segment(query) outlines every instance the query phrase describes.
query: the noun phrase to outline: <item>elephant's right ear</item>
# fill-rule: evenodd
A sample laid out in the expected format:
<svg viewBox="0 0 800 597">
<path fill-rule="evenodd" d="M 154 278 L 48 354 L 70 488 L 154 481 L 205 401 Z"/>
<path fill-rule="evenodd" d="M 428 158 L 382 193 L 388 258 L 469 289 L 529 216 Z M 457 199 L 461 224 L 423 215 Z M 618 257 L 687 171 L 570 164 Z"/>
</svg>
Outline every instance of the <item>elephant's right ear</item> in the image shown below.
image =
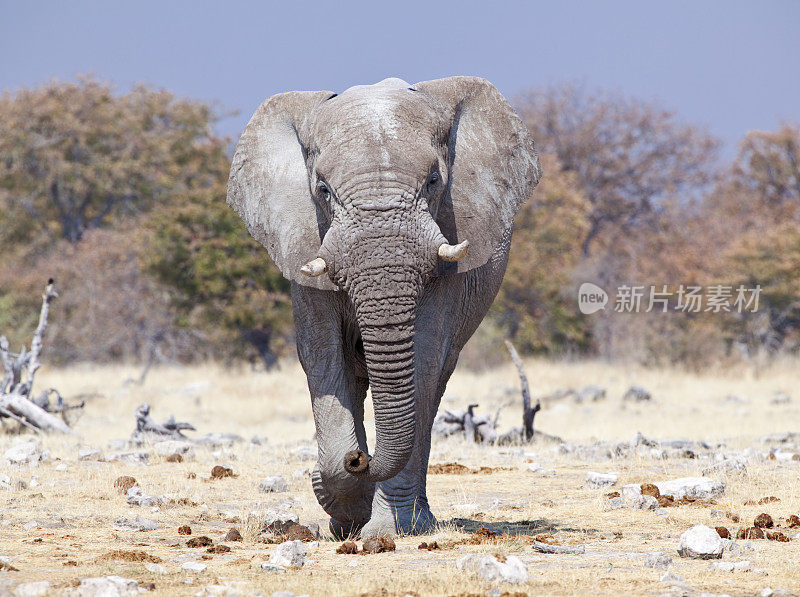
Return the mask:
<svg viewBox="0 0 800 597">
<path fill-rule="evenodd" d="M 261 105 L 250 120 L 236 147 L 228 181 L 227 202 L 244 221 L 250 234 L 266 248 L 270 256 L 286 278 L 305 285 L 327 290 L 335 290 L 334 286 L 327 276 L 309 277 L 301 274 L 300 267 L 316 257 L 324 235 L 325 219 L 310 191 L 304 150 L 298 132 L 308 114 L 319 104 L 335 94 L 328 91 L 290 92 L 272 96 Z"/>
</svg>

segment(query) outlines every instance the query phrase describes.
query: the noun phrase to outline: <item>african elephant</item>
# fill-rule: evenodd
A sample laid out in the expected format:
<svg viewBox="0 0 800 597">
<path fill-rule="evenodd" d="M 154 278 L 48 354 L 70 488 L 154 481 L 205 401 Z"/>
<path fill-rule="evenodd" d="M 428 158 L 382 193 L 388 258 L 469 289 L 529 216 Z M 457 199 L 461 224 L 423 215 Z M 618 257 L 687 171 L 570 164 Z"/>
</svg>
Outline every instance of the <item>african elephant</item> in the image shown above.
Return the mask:
<svg viewBox="0 0 800 597">
<path fill-rule="evenodd" d="M 308 379 L 320 456 L 311 479 L 317 500 L 331 517 L 330 527 L 336 536 L 426 532 L 436 524 L 426 497 L 426 478 L 433 418 L 462 348 L 484 317 L 499 288 L 507 264 L 514 216 L 542 175 L 537 152 L 524 124 L 497 89 L 481 77 L 452 77 L 410 85 L 398 78 L 351 88 L 338 95 L 329 91 L 289 92 L 270 97 L 256 111 L 237 144 L 230 174 L 227 199 L 290 282 L 299 358 Z M 368 386 L 372 392 L 376 433 L 373 455 L 369 457 L 363 421 L 364 403 Z"/>
</svg>

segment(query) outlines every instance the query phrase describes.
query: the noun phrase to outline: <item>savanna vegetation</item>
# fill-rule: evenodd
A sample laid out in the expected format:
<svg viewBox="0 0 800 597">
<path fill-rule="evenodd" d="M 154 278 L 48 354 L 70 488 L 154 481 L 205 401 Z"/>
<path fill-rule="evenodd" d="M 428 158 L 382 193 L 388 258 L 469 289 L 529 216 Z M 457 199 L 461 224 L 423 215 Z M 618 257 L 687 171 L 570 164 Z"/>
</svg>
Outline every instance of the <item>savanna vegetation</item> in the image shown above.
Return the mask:
<svg viewBox="0 0 800 597">
<path fill-rule="evenodd" d="M 504 338 L 512 338 L 522 353 L 545 355 L 589 355 L 698 368 L 717 362 L 761 361 L 779 353 L 795 353 L 800 345 L 800 127 L 788 122 L 775 131 L 752 131 L 741 141 L 733 161 L 722 160 L 719 141 L 658 104 L 572 85 L 558 85 L 524 92 L 513 101 L 539 145 L 546 177 L 516 219 L 515 237 L 506 278 L 489 317 L 462 358 L 467 364 L 482 364 Z M 62 297 L 54 304 L 48 336 L 48 360 L 62 363 L 159 360 L 178 362 L 245 359 L 270 365 L 293 348 L 293 330 L 288 284 L 224 202 L 232 141 L 213 132 L 220 114 L 212 105 L 141 85 L 123 94 L 106 82 L 85 78 L 4 93 L 0 98 L 0 327 L 14 347 L 35 328 L 41 289 L 48 277 L 55 277 Z M 680 310 L 681 287 L 729 287 L 724 309 Z M 587 280 L 605 289 L 611 297 L 605 309 L 588 316 L 578 311 L 577 288 Z M 614 306 L 617 287 L 644 286 L 641 312 L 618 312 Z M 758 310 L 734 308 L 738 288 L 760 288 Z M 651 285 L 671 295 L 666 309 L 646 310 Z"/>
</svg>

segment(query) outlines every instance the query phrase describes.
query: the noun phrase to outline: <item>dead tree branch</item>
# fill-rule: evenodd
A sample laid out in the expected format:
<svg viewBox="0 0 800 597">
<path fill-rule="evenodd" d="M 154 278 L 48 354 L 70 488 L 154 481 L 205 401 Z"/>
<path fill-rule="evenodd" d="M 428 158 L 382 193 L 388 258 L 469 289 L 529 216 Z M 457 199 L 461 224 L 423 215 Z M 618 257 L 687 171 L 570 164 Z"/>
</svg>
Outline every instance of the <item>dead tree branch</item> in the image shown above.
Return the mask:
<svg viewBox="0 0 800 597">
<path fill-rule="evenodd" d="M 23 346 L 20 353 L 16 355 L 10 352 L 6 337 L 0 337 L 0 359 L 3 363 L 4 373 L 3 383 L 0 387 L 0 417 L 10 418 L 27 427 L 42 431 L 56 431 L 68 434 L 72 432 L 68 424 L 32 400 L 32 390 L 35 374 L 41 365 L 39 359 L 43 345 L 43 339 L 47 324 L 50 303 L 58 296 L 53 287 L 54 281 L 50 279 L 42 296 L 43 301 L 38 324 L 32 339 L 30 353 Z M 49 390 L 44 394 L 44 400 L 49 403 L 47 397 Z"/>
<path fill-rule="evenodd" d="M 534 428 L 533 426 L 535 414 L 542 408 L 538 400 L 536 404 L 532 409 L 530 391 L 522 360 L 510 340 L 505 340 L 505 344 L 510 354 L 512 360 L 518 372 L 520 378 L 523 403 L 523 431 L 525 441 L 531 441 L 534 435 Z"/>
</svg>

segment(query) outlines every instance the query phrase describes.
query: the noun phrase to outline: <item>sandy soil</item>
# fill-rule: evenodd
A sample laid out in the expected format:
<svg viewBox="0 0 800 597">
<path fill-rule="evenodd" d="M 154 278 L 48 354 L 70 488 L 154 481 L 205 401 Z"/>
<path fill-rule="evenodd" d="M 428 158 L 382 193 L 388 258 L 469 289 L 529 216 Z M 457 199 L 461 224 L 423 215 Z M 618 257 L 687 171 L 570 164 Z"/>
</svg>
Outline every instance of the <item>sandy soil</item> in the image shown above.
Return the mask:
<svg viewBox="0 0 800 597">
<path fill-rule="evenodd" d="M 75 424 L 76 438 L 48 437 L 39 440 L 50 456 L 37 465 L 15 466 L 0 462 L 0 471 L 11 478 L 12 489 L 0 492 L 0 552 L 18 572 L 0 572 L 0 594 L 25 581 L 50 580 L 53 593 L 77 585 L 83 577 L 115 574 L 155 586 L 155 594 L 196 595 L 210 585 L 229 585 L 230 594 L 285 590 L 312 595 L 440 595 L 483 594 L 492 589 L 531 594 L 759 594 L 766 586 L 800 593 L 800 529 L 787 529 L 786 518 L 800 512 L 800 460 L 769 459 L 770 450 L 800 451 L 800 445 L 762 442 L 763 435 L 800 431 L 800 369 L 791 363 L 754 373 L 745 369 L 697 375 L 677 371 L 628 368 L 600 363 L 554 363 L 532 359 L 526 364 L 535 397 L 562 388 L 598 384 L 607 388 L 607 399 L 598 402 L 548 401 L 536 420 L 537 430 L 562 437 L 571 447 L 630 441 L 640 432 L 652 440 L 680 439 L 704 441 L 715 449 L 697 454 L 700 458 L 658 457 L 650 450 L 634 450 L 620 458 L 602 459 L 596 450 L 566 452 L 555 443 L 539 442 L 523 447 L 483 447 L 452 438 L 434 444 L 430 463 L 458 462 L 472 469 L 493 468 L 481 474 L 429 474 L 430 507 L 443 524 L 434 536 L 397 538 L 397 551 L 373 555 L 337 555 L 339 543 L 326 538 L 326 516 L 317 504 L 304 471 L 314 465 L 292 449 L 312 445 L 313 425 L 304 377 L 296 363 L 270 374 L 213 365 L 152 370 L 142 386 L 122 384 L 138 370 L 122 367 L 41 369 L 36 387 L 58 387 L 67 398 L 88 393 L 85 411 Z M 174 464 L 146 445 L 151 464 L 141 467 L 112 460 L 108 441 L 129 437 L 134 425 L 133 409 L 148 401 L 157 420 L 173 415 L 198 427 L 189 437 L 218 432 L 239 434 L 245 440 L 223 448 L 195 447 L 194 456 Z M 710 474 L 727 485 L 725 493 L 714 501 L 646 511 L 630 509 L 604 510 L 605 494 L 630 483 L 656 482 L 684 476 L 700 476 L 710 454 L 746 450 L 747 471 Z M 792 542 L 754 540 L 724 558 L 730 561 L 750 560 L 753 572 L 710 571 L 709 562 L 680 558 L 676 551 L 680 534 L 696 523 L 727 527 L 734 534 L 762 512 L 768 512 Z M 281 575 L 260 570 L 275 546 L 257 541 L 257 512 L 288 498 L 301 523 L 317 522 L 323 530 L 323 540 L 308 549 L 309 564 Z M 509 366 L 484 373 L 456 372 L 442 407 L 457 408 L 479 402 L 479 412 L 492 414 L 501 404 L 500 431 L 520 422 L 517 373 Z M 456 568 L 456 561 L 468 553 L 517 555 L 525 562 L 531 579 L 524 586 L 490 582 Z M 156 508 L 131 506 L 112 484 L 121 475 L 132 475 L 147 494 L 170 496 L 175 502 Z M 675 561 L 670 571 L 686 579 L 682 586 L 659 582 L 664 571 L 644 567 L 645 553 L 667 551 Z M 583 555 L 544 555 L 531 550 L 531 537 L 548 534 L 558 544 L 586 546 Z M 209 554 L 205 548 L 189 548 L 177 529 L 183 525 L 231 548 L 229 553 Z M 162 528 L 149 532 L 114 531 L 115 518 L 138 515 L 157 521 Z M 619 473 L 617 485 L 604 489 L 584 488 L 587 471 Z M 258 491 L 259 481 L 274 473 L 284 475 L 290 491 L 269 495 Z M 650 403 L 622 403 L 623 392 L 632 384 L 642 385 L 654 394 Z M 484 525 L 503 533 L 486 543 L 470 543 L 474 531 Z M 168 574 L 153 574 L 142 561 L 119 561 L 119 557 L 158 559 Z M 78 446 L 97 446 L 104 456 L 79 461 Z M 213 465 L 232 467 L 235 478 L 209 479 Z M 14 436 L 0 435 L 0 453 L 32 435 Z M 182 572 L 180 564 L 193 559 L 208 565 L 201 573 Z M 219 538 L 233 526 L 244 534 L 243 542 L 222 542 Z M 443 549 L 422 552 L 417 545 L 435 540 Z M 793 400 L 774 403 L 776 392 L 786 392 Z M 112 555 L 113 550 L 144 553 L 134 556 Z M 758 501 L 770 495 L 781 500 L 759 505 Z M 532 462 L 545 470 L 530 472 Z"/>
</svg>

